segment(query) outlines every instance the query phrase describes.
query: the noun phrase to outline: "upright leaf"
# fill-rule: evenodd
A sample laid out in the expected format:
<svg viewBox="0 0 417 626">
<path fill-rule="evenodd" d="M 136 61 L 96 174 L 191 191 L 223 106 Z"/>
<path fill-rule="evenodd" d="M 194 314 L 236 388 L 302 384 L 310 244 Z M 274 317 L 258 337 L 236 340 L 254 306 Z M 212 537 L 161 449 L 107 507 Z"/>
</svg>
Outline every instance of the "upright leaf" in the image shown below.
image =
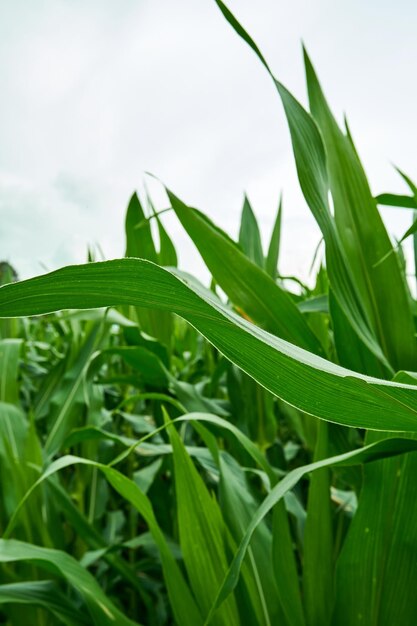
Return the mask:
<svg viewBox="0 0 417 626">
<path fill-rule="evenodd" d="M 251 261 L 201 215 L 198 211 L 187 206 L 171 192 L 167 190 L 172 207 L 187 232 L 193 240 L 215 280 L 236 306 L 240 307 L 249 317 L 263 327 L 279 336 L 318 354 L 324 354 L 319 342 L 305 319 L 287 293 L 280 287 L 260 268 Z"/>
<path fill-rule="evenodd" d="M 173 449 L 178 520 L 180 540 L 184 561 L 193 591 L 203 615 L 208 614 L 217 592 L 227 570 L 226 543 L 226 529 L 217 503 L 210 495 L 202 479 L 198 473 L 186 451 L 175 429 L 171 426 L 168 431 Z M 238 625 L 239 621 L 235 599 L 231 596 L 221 609 L 216 614 L 212 622 L 214 626 L 218 625 L 229 626 Z"/>
<path fill-rule="evenodd" d="M 362 166 L 350 139 L 341 132 L 328 106 L 309 58 L 305 52 L 305 64 L 311 112 L 318 124 L 323 137 L 326 151 L 330 188 L 333 200 L 335 221 L 339 237 L 353 277 L 355 290 L 365 311 L 380 345 L 394 369 L 405 368 L 415 369 L 417 361 L 417 348 L 414 332 L 414 327 L 408 293 L 395 254 L 387 254 L 393 249 L 378 211 Z"/>
<path fill-rule="evenodd" d="M 355 331 L 369 350 L 375 354 L 388 372 L 392 370 L 371 326 L 371 322 L 355 290 L 353 277 L 330 211 L 329 198 L 329 178 L 327 169 L 325 147 L 319 130 L 313 119 L 292 95 L 273 75 L 265 59 L 252 39 L 227 8 L 221 0 L 215 0 L 220 9 L 235 30 L 253 50 L 267 70 L 274 82 L 282 101 L 289 126 L 300 185 L 306 200 L 321 230 L 326 243 L 326 257 L 328 274 L 334 293 Z"/>
<path fill-rule="evenodd" d="M 145 213 L 138 196 L 135 192 L 131 198 L 127 210 L 125 223 L 126 241 L 126 257 L 133 257 L 146 259 L 153 262 L 158 262 L 158 256 L 153 239 L 150 222 Z M 172 337 L 172 316 L 166 312 L 151 310 L 142 310 L 136 306 L 136 311 L 137 321 L 146 333 L 158 339 L 168 347 L 170 346 Z M 162 224 L 159 226 L 160 232 L 162 228 L 161 250 L 161 254 L 167 255 L 167 237 L 164 236 Z M 170 261 L 174 260 L 172 250 L 169 248 L 168 253 L 170 257 Z"/>
<path fill-rule="evenodd" d="M 239 235 L 239 243 L 243 251 L 250 260 L 261 268 L 264 268 L 264 258 L 259 227 L 252 208 L 246 195 L 245 195 L 241 218 L 241 221 Z"/>
</svg>

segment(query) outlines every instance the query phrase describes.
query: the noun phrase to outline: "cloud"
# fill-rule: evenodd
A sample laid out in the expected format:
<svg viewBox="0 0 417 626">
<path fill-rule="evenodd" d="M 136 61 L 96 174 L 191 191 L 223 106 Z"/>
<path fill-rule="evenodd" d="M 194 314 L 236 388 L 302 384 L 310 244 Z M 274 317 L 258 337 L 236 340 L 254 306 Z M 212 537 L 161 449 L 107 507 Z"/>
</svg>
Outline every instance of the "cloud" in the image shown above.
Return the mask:
<svg viewBox="0 0 417 626">
<path fill-rule="evenodd" d="M 142 185 L 143 171 L 152 171 L 186 201 L 208 212 L 223 228 L 236 235 L 244 190 L 248 192 L 260 219 L 265 245 L 274 219 L 279 191 L 284 190 L 283 271 L 306 276 L 319 235 L 299 190 L 287 127 L 280 103 L 267 75 L 252 53 L 231 30 L 212 1 L 166 0 L 112 2 L 104 1 L 42 0 L 34 5 L 18 0 L 7 4 L 0 27 L 0 79 L 2 86 L 2 117 L 0 121 L 0 203 L 2 252 L 25 277 L 39 272 L 40 263 L 52 268 L 70 262 L 84 261 L 87 245 L 99 241 L 109 258 L 123 253 L 123 212 L 132 191 Z M 413 19 L 404 20 L 399 5 L 321 0 L 286 3 L 262 0 L 261 5 L 248 0 L 235 0 L 229 4 L 255 36 L 280 78 L 305 102 L 305 93 L 299 41 L 305 38 L 331 102 L 339 116 L 347 108 L 354 135 L 376 191 L 403 189 L 389 163 L 390 157 L 414 176 L 414 140 L 408 129 L 414 124 L 415 84 L 409 80 L 407 60 L 417 54 Z M 163 218 L 178 246 L 183 267 L 207 277 L 198 255 L 172 215 Z M 409 224 L 409 214 L 387 211 L 389 226 L 399 235 Z M 155 181 L 149 184 L 161 209 L 167 201 Z M 417 8 L 403 0 L 410 16 Z"/>
</svg>

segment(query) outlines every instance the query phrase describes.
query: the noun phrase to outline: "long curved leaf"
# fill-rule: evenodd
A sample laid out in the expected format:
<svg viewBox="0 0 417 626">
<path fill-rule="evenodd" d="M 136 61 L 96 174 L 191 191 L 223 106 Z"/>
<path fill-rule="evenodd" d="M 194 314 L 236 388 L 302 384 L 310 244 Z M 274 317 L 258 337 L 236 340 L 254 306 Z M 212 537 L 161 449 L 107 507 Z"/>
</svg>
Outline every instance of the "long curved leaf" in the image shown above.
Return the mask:
<svg viewBox="0 0 417 626">
<path fill-rule="evenodd" d="M 43 276 L 0 287 L 0 317 L 34 315 L 67 308 L 93 308 L 124 304 L 130 304 L 173 311 L 188 321 L 228 358 L 270 391 L 290 404 L 316 417 L 350 426 L 389 431 L 417 431 L 416 389 L 411 385 L 385 381 L 359 374 L 336 365 L 278 338 L 255 326 L 232 312 L 213 296 L 208 296 L 204 290 L 200 293 L 197 284 L 187 285 L 170 271 L 140 259 L 123 259 L 64 268 Z"/>
</svg>

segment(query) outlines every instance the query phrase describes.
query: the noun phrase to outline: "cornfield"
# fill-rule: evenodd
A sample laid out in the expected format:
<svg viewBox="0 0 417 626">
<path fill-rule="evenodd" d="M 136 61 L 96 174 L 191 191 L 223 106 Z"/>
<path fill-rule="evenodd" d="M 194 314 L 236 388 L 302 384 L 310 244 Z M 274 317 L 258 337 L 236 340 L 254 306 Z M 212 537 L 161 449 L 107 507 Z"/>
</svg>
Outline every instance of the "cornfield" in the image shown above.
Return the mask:
<svg viewBox="0 0 417 626">
<path fill-rule="evenodd" d="M 341 130 L 329 108 L 308 55 L 304 53 L 309 109 L 305 109 L 273 74 L 257 45 L 220 0 L 215 2 L 237 34 L 251 47 L 274 82 L 288 122 L 301 191 L 321 231 L 325 252 L 312 288 L 279 274 L 282 207 L 280 203 L 267 250 L 262 247 L 259 227 L 251 204 L 245 199 L 237 243 L 202 213 L 166 189 L 169 206 L 196 247 L 212 277 L 209 288 L 177 267 L 177 252 L 150 197 L 132 196 L 126 212 L 126 258 L 75 265 L 19 282 L 8 262 L 0 265 L 0 547 L 0 623 L 10 626 L 95 625 L 206 626 L 411 626 L 417 623 L 417 381 L 416 304 L 407 271 L 402 241 L 412 237 L 417 258 L 416 221 L 399 241 L 391 242 L 377 205 L 391 205 L 394 210 L 417 210 L 417 186 L 400 171 L 411 192 L 403 197 L 388 192 L 374 198 L 347 125 Z"/>
</svg>

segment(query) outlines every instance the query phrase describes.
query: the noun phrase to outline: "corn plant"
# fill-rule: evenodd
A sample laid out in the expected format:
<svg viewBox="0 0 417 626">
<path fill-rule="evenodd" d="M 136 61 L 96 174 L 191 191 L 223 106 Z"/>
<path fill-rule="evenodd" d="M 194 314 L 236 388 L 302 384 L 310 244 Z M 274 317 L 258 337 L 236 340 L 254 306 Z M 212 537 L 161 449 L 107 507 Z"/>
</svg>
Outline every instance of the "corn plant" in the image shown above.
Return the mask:
<svg viewBox="0 0 417 626">
<path fill-rule="evenodd" d="M 322 234 L 326 251 L 312 287 L 288 282 L 279 273 L 282 206 L 280 202 L 266 251 L 249 198 L 244 201 L 237 243 L 207 217 L 166 189 L 169 205 L 197 249 L 213 278 L 209 289 L 178 268 L 176 249 L 149 197 L 132 196 L 126 213 L 126 257 L 68 267 L 20 282 L 9 264 L 0 265 L 0 525 L 0 614 L 3 624 L 45 626 L 58 624 L 220 626 L 383 626 L 415 624 L 417 617 L 417 476 L 417 376 L 416 303 L 407 280 L 402 241 L 417 232 L 415 223 L 394 246 L 379 213 L 378 204 L 417 210 L 417 188 L 404 174 L 412 195 L 382 194 L 374 198 L 347 124 L 341 130 L 330 110 L 307 52 L 304 56 L 309 105 L 307 111 L 275 76 L 255 43 L 221 0 L 215 1 L 226 19 L 259 58 L 275 86 L 287 118 L 301 190 Z"/>
</svg>

